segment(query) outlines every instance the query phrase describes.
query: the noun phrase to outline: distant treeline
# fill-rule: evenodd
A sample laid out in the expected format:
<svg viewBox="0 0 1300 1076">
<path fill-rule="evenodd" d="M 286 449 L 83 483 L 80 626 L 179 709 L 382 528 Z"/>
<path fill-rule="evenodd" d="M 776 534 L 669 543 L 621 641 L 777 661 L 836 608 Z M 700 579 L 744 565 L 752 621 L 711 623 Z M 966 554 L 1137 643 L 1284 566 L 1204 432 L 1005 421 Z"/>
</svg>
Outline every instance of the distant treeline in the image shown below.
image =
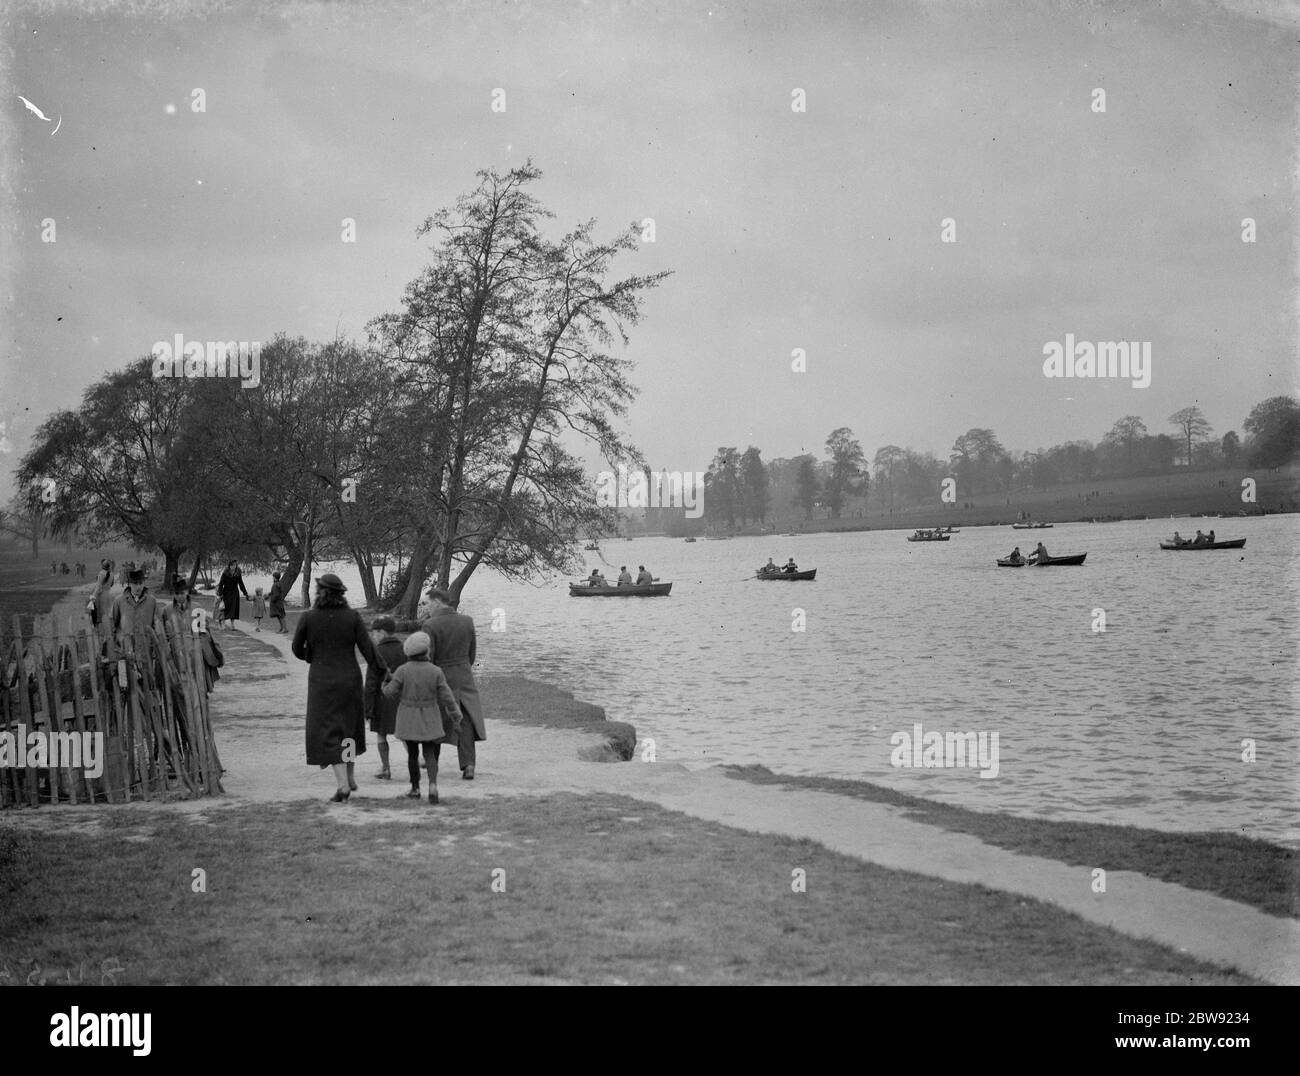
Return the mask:
<svg viewBox="0 0 1300 1076">
<path fill-rule="evenodd" d="M 676 535 L 790 518 L 812 519 L 816 514 L 838 520 L 846 508 L 890 510 L 937 502 L 944 479 L 954 479 L 956 499 L 992 493 L 1048 488 L 1065 484 L 1241 466 L 1273 469 L 1300 456 L 1300 400 L 1280 395 L 1258 403 L 1244 420 L 1245 440 L 1232 430 L 1217 438 L 1198 407 L 1187 407 L 1168 417 L 1177 434 L 1150 433 L 1142 418 L 1131 414 L 1118 420 L 1099 442 L 1073 441 L 1034 451 L 1007 451 L 991 429 L 972 428 L 957 438 L 948 459 L 891 444 L 878 449 L 870 464 L 852 430 L 839 427 L 827 437 L 824 460 L 810 454 L 764 462 L 759 448 L 720 447 L 706 474 L 703 519 L 684 519 L 681 509 L 647 509 L 646 528 Z"/>
</svg>

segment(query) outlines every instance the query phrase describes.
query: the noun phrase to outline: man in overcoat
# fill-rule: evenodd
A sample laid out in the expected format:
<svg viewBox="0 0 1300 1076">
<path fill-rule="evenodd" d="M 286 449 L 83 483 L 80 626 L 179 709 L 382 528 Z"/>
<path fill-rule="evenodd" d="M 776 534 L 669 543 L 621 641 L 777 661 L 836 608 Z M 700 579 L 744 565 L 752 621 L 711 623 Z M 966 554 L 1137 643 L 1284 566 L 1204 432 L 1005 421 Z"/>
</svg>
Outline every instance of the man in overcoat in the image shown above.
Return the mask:
<svg viewBox="0 0 1300 1076">
<path fill-rule="evenodd" d="M 475 776 L 476 742 L 486 738 L 484 709 L 478 692 L 472 669 L 476 656 L 476 634 L 473 618 L 457 612 L 455 603 L 446 590 L 433 589 L 427 593 L 433 604 L 429 616 L 421 626 L 431 639 L 429 659 L 442 669 L 464 717 L 456 739 L 459 764 L 464 780 L 473 780 Z"/>
</svg>

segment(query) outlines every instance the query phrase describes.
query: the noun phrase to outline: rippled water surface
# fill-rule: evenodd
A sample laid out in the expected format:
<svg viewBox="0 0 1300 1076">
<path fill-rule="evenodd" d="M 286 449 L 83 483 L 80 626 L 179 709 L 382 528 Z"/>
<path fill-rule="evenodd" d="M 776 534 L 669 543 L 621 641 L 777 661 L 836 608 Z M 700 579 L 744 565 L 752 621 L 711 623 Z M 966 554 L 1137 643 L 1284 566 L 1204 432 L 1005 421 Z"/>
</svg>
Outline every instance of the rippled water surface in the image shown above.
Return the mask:
<svg viewBox="0 0 1300 1076">
<path fill-rule="evenodd" d="M 656 538 L 605 544 L 610 564 L 643 564 L 674 585 L 671 597 L 654 599 L 573 599 L 563 579 L 538 588 L 476 574 L 464 604 L 479 626 L 481 659 L 489 672 L 522 674 L 555 683 L 633 723 L 661 761 L 761 763 L 778 772 L 861 779 L 977 809 L 1181 830 L 1229 831 L 1289 843 L 1300 840 L 1300 724 L 1297 720 L 1298 520 L 1294 517 L 1213 521 L 1219 538 L 1247 537 L 1246 550 L 1181 553 L 1159 551 L 1158 541 L 1189 520 L 1064 525 L 1031 534 L 1004 527 L 965 529 L 948 543 L 908 544 L 900 531 L 696 542 Z M 998 732 L 999 773 L 989 780 L 973 768 L 904 768 L 891 765 L 891 734 L 922 730 Z M 1053 554 L 1088 552 L 1082 568 L 998 569 L 993 560 L 1019 543 L 1027 553 L 1040 537 Z M 769 556 L 819 570 L 813 583 L 767 583 L 748 577 Z M 1242 762 L 1243 740 L 1254 740 L 1256 761 Z M 504 631 L 490 631 L 494 609 L 504 613 Z M 591 552 L 586 570 L 604 563 Z M 1105 632 L 1092 630 L 1104 610 Z"/>
</svg>

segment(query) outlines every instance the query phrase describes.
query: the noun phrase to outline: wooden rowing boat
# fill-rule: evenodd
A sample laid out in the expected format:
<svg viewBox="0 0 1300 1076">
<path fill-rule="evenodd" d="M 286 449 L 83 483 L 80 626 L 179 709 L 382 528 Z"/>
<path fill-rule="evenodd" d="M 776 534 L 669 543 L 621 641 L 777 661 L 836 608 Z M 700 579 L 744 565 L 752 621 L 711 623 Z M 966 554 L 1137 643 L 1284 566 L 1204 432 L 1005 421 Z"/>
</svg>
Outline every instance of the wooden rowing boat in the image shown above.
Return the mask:
<svg viewBox="0 0 1300 1076">
<path fill-rule="evenodd" d="M 633 584 L 621 586 L 613 585 L 598 586 L 594 587 L 584 583 L 570 583 L 570 596 L 579 597 L 628 597 L 669 596 L 673 584 L 669 582 L 638 585 Z"/>
<path fill-rule="evenodd" d="M 1001 567 L 1009 567 L 1016 568 L 1025 566 L 1026 561 L 1023 557 L 1019 560 L 1013 560 L 1010 558 L 997 558 L 997 565 Z"/>
<path fill-rule="evenodd" d="M 1170 541 L 1160 541 L 1160 548 L 1164 550 L 1185 551 L 1195 551 L 1221 549 L 1243 549 L 1246 543 L 1246 538 L 1237 539 L 1210 543 L 1194 544 L 1191 540 L 1176 544 Z"/>
<path fill-rule="evenodd" d="M 1013 529 L 1020 529 L 1024 530 L 1037 529 L 1051 529 L 1054 525 L 1050 523 L 1041 522 L 1037 523 L 1031 522 L 1015 523 L 1011 525 Z"/>
<path fill-rule="evenodd" d="M 760 569 L 756 574 L 757 579 L 768 581 L 778 580 L 783 581 L 810 581 L 815 580 L 817 569 L 805 570 L 793 572 L 786 572 L 780 569 L 776 571 L 765 571 Z"/>
<path fill-rule="evenodd" d="M 910 542 L 925 542 L 950 541 L 950 536 L 946 534 L 936 535 L 917 536 L 919 535 L 908 536 L 906 540 Z"/>
<path fill-rule="evenodd" d="M 1031 556 L 1028 562 L 1031 566 L 1077 566 L 1083 564 L 1087 554 L 1070 555 L 1061 557 L 1048 556 L 1044 558 L 1035 554 Z"/>
</svg>

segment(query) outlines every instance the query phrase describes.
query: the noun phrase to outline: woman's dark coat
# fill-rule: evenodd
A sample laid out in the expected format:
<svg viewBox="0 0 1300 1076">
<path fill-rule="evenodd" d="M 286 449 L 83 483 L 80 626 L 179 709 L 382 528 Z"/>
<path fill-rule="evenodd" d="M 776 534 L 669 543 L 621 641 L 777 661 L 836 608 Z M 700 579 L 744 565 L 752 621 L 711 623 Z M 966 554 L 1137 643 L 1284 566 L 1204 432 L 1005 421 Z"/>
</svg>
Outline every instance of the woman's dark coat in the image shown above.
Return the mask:
<svg viewBox="0 0 1300 1076">
<path fill-rule="evenodd" d="M 382 678 L 377 656 L 360 614 L 352 608 L 310 608 L 298 621 L 292 644 L 293 655 L 310 663 L 306 723 L 306 759 L 308 764 L 324 766 L 353 760 L 366 751 L 362 678 L 356 655 L 358 649 L 372 670 Z M 344 739 L 353 740 L 353 759 L 344 759 Z"/>
<path fill-rule="evenodd" d="M 240 600 L 239 595 L 242 590 L 243 597 L 250 597 L 243 581 L 242 572 L 237 568 L 232 575 L 228 567 L 220 576 L 217 587 L 217 592 L 224 603 L 226 618 L 235 620 L 239 619 L 240 609 Z"/>
<path fill-rule="evenodd" d="M 286 593 L 281 580 L 276 578 L 272 584 L 268 597 L 268 609 L 271 617 L 282 618 L 286 616 L 285 603 Z"/>
</svg>

